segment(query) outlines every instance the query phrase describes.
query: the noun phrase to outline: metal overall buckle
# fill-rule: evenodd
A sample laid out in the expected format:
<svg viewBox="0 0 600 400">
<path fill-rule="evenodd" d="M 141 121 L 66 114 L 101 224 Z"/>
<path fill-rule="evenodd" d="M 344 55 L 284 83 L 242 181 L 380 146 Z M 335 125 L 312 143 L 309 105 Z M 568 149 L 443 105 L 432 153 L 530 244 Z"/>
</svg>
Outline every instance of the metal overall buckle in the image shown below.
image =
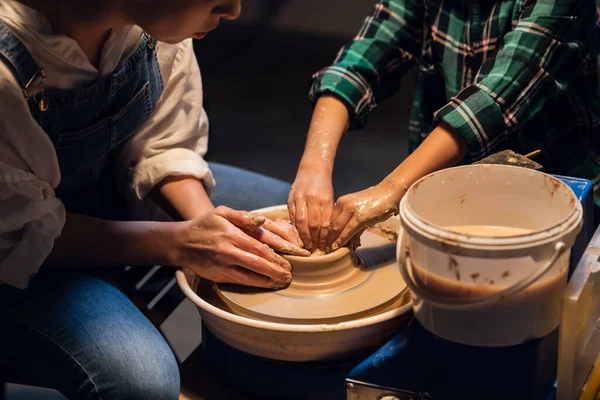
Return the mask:
<svg viewBox="0 0 600 400">
<path fill-rule="evenodd" d="M 26 100 L 32 99 L 38 104 L 40 111 L 45 112 L 48 108 L 49 103 L 46 97 L 44 97 L 44 88 L 40 87 L 46 78 L 45 71 L 40 67 L 29 81 L 28 81 L 23 90 L 23 94 Z"/>
<path fill-rule="evenodd" d="M 147 46 L 150 50 L 154 50 L 155 49 L 157 44 L 157 40 L 156 40 L 151 36 L 146 33 L 147 38 L 148 42 L 147 41 Z"/>
</svg>

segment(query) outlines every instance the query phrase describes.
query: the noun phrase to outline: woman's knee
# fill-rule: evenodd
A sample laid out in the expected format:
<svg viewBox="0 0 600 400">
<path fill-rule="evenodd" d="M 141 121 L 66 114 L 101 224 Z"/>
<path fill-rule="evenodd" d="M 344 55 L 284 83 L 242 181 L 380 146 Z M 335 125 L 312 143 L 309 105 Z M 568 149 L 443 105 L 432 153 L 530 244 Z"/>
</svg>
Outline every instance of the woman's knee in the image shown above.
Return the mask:
<svg viewBox="0 0 600 400">
<path fill-rule="evenodd" d="M 97 311 L 94 318 L 88 321 L 83 327 L 89 333 L 75 336 L 80 343 L 76 347 L 80 352 L 80 363 L 85 369 L 95 391 L 100 399 L 128 399 L 135 400 L 150 399 L 165 400 L 178 399 L 180 386 L 178 365 L 171 349 L 160 333 L 140 311 L 121 292 L 109 286 L 92 293 L 101 304 L 102 311 Z M 98 297 L 102 294 L 107 297 L 103 301 Z M 81 395 L 76 398 L 89 398 Z"/>
<path fill-rule="evenodd" d="M 270 177 L 235 167 L 216 163 L 209 163 L 211 169 L 217 182 L 216 191 L 211 195 L 211 199 L 215 205 L 224 205 L 236 209 L 241 209 L 252 210 L 286 203 L 290 188 L 290 184 L 286 182 Z"/>
<path fill-rule="evenodd" d="M 103 356 L 102 371 L 96 376 L 95 384 L 101 399 L 120 399 L 143 400 L 149 399 L 164 400 L 175 400 L 179 398 L 180 384 L 178 365 L 171 350 L 159 333 L 139 332 L 133 331 L 131 335 L 131 345 L 127 347 L 113 347 Z"/>
<path fill-rule="evenodd" d="M 96 278 L 83 276 L 65 276 L 34 280 L 27 291 L 19 291 L 0 286 L 0 317 L 4 317 L 3 334 L 6 340 L 0 346 L 0 357 L 10 361 L 7 367 L 26 384 L 36 384 L 57 389 L 71 399 L 166 399 L 177 399 L 179 394 L 179 374 L 177 362 L 170 348 L 160 333 L 118 289 L 104 281 Z"/>
</svg>

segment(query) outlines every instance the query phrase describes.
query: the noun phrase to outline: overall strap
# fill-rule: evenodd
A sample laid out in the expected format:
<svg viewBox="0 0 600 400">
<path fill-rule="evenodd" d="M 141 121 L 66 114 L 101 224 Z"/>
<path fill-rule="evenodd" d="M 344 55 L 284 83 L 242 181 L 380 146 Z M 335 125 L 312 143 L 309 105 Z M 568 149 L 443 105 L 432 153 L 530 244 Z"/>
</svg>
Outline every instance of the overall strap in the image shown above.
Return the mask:
<svg viewBox="0 0 600 400">
<path fill-rule="evenodd" d="M 3 61 L 12 71 L 23 91 L 23 94 L 26 99 L 34 98 L 40 91 L 39 87 L 41 83 L 45 78 L 45 74 L 43 69 L 39 67 L 26 47 L 16 35 L 8 29 L 6 25 L 0 21 L 0 61 Z"/>
</svg>

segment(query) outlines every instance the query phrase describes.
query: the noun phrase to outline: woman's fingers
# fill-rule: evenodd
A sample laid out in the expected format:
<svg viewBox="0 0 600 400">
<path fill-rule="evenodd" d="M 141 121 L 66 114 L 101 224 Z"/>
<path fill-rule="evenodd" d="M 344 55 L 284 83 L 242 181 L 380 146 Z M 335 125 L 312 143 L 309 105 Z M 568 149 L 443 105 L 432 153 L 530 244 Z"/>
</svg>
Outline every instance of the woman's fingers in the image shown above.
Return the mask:
<svg viewBox="0 0 600 400">
<path fill-rule="evenodd" d="M 250 232 L 241 232 L 240 237 L 236 237 L 235 244 L 236 247 L 246 252 L 251 253 L 280 266 L 288 270 L 291 270 L 291 264 L 280 255 L 277 254 L 269 245 L 258 240 L 250 235 Z"/>
<path fill-rule="evenodd" d="M 251 213 L 246 211 L 234 210 L 224 206 L 220 206 L 215 209 L 215 214 L 220 216 L 226 219 L 231 223 L 236 226 L 240 228 L 247 229 L 252 229 L 257 228 L 261 226 L 266 222 L 266 218 L 264 215 L 257 213 Z"/>
<path fill-rule="evenodd" d="M 248 234 L 259 241 L 267 245 L 271 248 L 281 253 L 299 256 L 310 256 L 311 252 L 307 250 L 303 249 L 292 243 L 271 232 L 265 228 L 259 228 L 252 231 L 248 231 Z"/>
<path fill-rule="evenodd" d="M 233 210 L 226 207 L 220 207 L 215 210 L 215 214 L 222 217 L 241 230 L 238 235 L 231 236 L 236 241 L 236 246 L 244 250 L 262 257 L 287 268 L 291 268 L 290 263 L 272 251 L 273 249 L 282 253 L 301 256 L 309 256 L 310 252 L 299 247 L 296 243 L 302 243 L 298 233 L 294 227 L 289 224 L 277 223 L 269 220 L 262 214 L 243 211 Z M 264 229 L 259 227 L 264 226 Z M 282 237 L 283 235 L 287 240 Z"/>
<path fill-rule="evenodd" d="M 296 228 L 290 223 L 286 221 L 282 220 L 275 221 L 267 220 L 262 227 L 263 228 L 286 240 L 291 243 L 292 243 L 301 248 L 305 246 L 303 243 Z"/>
<path fill-rule="evenodd" d="M 214 277 L 212 280 L 219 283 L 230 283 L 254 287 L 272 289 L 284 288 L 290 282 L 277 282 L 263 275 L 254 272 L 239 266 L 219 266 L 218 276 Z"/>
<path fill-rule="evenodd" d="M 291 265 L 289 268 L 268 260 L 254 253 L 238 248 L 228 250 L 225 260 L 227 265 L 237 265 L 243 268 L 267 277 L 276 282 L 281 283 L 289 283 L 292 277 L 291 272 Z"/>
</svg>

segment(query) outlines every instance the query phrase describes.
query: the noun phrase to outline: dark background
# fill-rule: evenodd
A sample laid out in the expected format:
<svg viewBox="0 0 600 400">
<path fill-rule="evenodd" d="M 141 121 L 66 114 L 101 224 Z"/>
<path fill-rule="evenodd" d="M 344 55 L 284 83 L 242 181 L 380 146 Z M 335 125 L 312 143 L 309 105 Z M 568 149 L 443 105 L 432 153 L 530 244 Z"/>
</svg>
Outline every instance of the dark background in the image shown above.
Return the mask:
<svg viewBox="0 0 600 400">
<path fill-rule="evenodd" d="M 353 37 L 350 33 L 335 34 L 284 29 L 276 26 L 278 18 L 276 14 L 272 22 L 263 25 L 241 21 L 223 23 L 204 40 L 196 42 L 196 50 L 204 81 L 205 106 L 211 123 L 208 159 L 241 167 L 292 182 L 302 153 L 312 110 L 308 97 L 311 75 L 333 61 L 340 47 Z M 346 134 L 338 154 L 334 174 L 334 187 L 338 195 L 362 189 L 377 183 L 396 167 L 407 155 L 407 130 L 415 75 L 411 73 L 404 79 L 402 91 L 378 107 L 371 115 L 366 129 Z M 365 9 L 346 30 L 358 31 L 363 18 L 370 12 L 371 1 Z M 282 0 L 275 3 L 284 4 Z"/>
</svg>

